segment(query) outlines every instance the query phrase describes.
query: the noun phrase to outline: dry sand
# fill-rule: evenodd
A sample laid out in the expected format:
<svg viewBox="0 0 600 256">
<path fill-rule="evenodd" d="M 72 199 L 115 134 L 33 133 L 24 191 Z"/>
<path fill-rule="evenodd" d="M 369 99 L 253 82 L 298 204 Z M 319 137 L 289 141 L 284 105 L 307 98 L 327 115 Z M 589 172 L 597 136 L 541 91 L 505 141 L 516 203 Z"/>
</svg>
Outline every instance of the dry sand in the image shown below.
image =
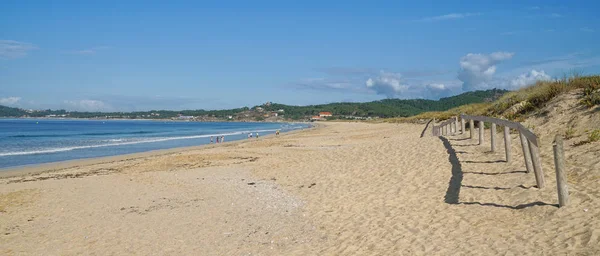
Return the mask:
<svg viewBox="0 0 600 256">
<path fill-rule="evenodd" d="M 151 255 L 433 255 L 546 255 L 550 254 L 595 255 L 600 254 L 600 157 L 578 158 L 569 154 L 570 179 L 571 206 L 556 208 L 557 200 L 550 142 L 543 138 L 541 147 L 547 187 L 536 189 L 534 175 L 525 173 L 518 141 L 513 138 L 514 160 L 510 165 L 503 162 L 503 150 L 489 154 L 489 145 L 481 146 L 461 135 L 439 138 L 430 136 L 420 137 L 424 125 L 404 124 L 328 123 L 320 128 L 280 136 L 225 144 L 218 146 L 162 152 L 133 157 L 92 162 L 80 161 L 61 168 L 44 167 L 53 171 L 0 179 L 0 255 L 119 255 L 128 254 Z M 596 150 L 598 146 L 594 144 L 576 150 Z M 572 173 L 585 173 L 584 179 Z"/>
</svg>

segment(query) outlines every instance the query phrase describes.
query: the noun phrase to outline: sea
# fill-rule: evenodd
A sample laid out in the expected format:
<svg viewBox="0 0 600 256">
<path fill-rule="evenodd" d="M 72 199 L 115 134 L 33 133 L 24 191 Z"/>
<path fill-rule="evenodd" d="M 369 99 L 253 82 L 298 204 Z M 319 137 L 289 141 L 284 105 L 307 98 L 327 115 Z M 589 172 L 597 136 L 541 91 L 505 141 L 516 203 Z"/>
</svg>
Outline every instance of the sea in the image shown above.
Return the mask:
<svg viewBox="0 0 600 256">
<path fill-rule="evenodd" d="M 311 125 L 303 123 L 232 122 L 195 122 L 173 121 L 135 120 L 93 120 L 63 119 L 0 119 L 0 170 L 12 167 L 31 165 L 69 160 L 118 155 L 156 150 L 210 144 L 210 137 L 224 136 L 225 142 L 244 139 L 248 139 L 248 133 L 263 135 L 273 134 L 278 130 L 284 132 L 307 128 Z"/>
</svg>

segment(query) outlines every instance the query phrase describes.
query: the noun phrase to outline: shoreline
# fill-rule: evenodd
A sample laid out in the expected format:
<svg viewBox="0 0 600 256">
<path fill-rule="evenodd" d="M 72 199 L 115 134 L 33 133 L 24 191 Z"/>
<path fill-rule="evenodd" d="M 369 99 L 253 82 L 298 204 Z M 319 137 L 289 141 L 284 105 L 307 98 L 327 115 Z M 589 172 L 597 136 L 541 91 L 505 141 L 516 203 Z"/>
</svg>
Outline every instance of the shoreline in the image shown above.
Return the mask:
<svg viewBox="0 0 600 256">
<path fill-rule="evenodd" d="M 213 123 L 217 122 L 230 123 L 312 123 L 309 121 L 288 120 L 266 121 L 258 121 L 254 120 L 250 121 L 246 120 L 231 120 L 227 119 L 205 120 L 190 120 L 168 119 L 157 119 L 137 118 L 133 119 L 119 118 L 70 118 L 66 117 L 62 118 L 56 117 L 0 117 L 0 120 L 5 119 L 24 119 L 37 120 L 35 119 L 44 120 L 65 120 L 74 121 L 78 120 L 97 121 L 145 121 L 168 122 L 202 122 Z"/>
<path fill-rule="evenodd" d="M 54 172 L 70 168 L 100 164 L 112 162 L 120 162 L 143 158 L 155 156 L 167 155 L 171 154 L 198 150 L 217 147 L 222 144 L 230 146 L 249 141 L 249 139 L 242 139 L 216 144 L 217 143 L 192 146 L 188 146 L 154 150 L 119 155 L 98 157 L 74 159 L 70 160 L 36 164 L 16 166 L 12 167 L 0 168 L 0 179 L 19 177 L 30 175 L 35 175 Z M 324 124 L 309 123 L 309 127 L 302 129 L 294 130 L 280 133 L 280 137 L 324 127 Z M 277 136 L 273 134 L 262 135 L 259 139 L 253 138 L 250 141 L 258 141 Z"/>
</svg>

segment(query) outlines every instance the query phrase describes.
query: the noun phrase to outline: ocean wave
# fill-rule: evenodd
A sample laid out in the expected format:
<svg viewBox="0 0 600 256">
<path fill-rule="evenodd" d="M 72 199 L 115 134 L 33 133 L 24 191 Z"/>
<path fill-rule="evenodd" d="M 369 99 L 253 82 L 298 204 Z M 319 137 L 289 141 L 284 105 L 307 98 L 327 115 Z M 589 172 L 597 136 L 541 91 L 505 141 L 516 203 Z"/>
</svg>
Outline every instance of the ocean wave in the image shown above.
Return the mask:
<svg viewBox="0 0 600 256">
<path fill-rule="evenodd" d="M 120 135 L 128 135 L 151 134 L 158 133 L 160 132 L 152 131 L 136 131 L 132 132 L 95 132 L 91 133 L 71 134 L 41 134 L 21 135 L 17 135 L 7 136 L 10 138 L 36 138 L 57 137 L 65 137 L 88 136 L 97 136 Z"/>
<path fill-rule="evenodd" d="M 172 137 L 154 138 L 150 138 L 143 140 L 114 143 L 100 144 L 94 145 L 74 146 L 70 147 L 54 148 L 35 150 L 30 151 L 10 152 L 0 152 L 0 157 L 29 155 L 54 153 L 70 151 L 74 150 L 94 148 L 117 146 L 129 145 L 145 143 L 164 142 L 164 141 L 177 140 L 190 139 L 205 138 L 217 136 L 228 136 L 235 135 L 246 134 L 250 132 L 272 132 L 278 129 L 269 129 L 267 130 L 241 131 L 228 133 L 216 134 L 197 135 L 189 136 Z"/>
</svg>

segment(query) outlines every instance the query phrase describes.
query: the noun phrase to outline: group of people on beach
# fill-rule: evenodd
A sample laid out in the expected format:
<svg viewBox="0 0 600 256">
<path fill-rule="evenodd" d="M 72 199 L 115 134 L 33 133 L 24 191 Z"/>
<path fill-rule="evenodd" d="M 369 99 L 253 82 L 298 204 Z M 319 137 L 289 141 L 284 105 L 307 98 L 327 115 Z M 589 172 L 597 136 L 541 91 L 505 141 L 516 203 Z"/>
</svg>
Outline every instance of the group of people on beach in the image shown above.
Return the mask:
<svg viewBox="0 0 600 256">
<path fill-rule="evenodd" d="M 216 143 L 223 143 L 225 139 L 224 140 L 224 136 L 216 136 Z M 213 136 L 211 136 L 210 139 L 210 144 L 214 143 L 213 142 Z"/>
<path fill-rule="evenodd" d="M 216 139 L 215 143 L 223 143 L 225 139 L 224 140 L 224 136 L 216 136 Z M 249 139 L 253 138 L 253 134 L 254 133 L 250 132 L 248 134 L 248 139 Z M 255 134 L 255 138 L 259 139 L 259 134 L 257 131 Z M 211 136 L 210 139 L 210 144 L 213 144 L 213 137 L 215 136 Z M 277 130 L 276 131 L 275 135 L 278 136 L 280 132 L 281 131 Z"/>
</svg>

